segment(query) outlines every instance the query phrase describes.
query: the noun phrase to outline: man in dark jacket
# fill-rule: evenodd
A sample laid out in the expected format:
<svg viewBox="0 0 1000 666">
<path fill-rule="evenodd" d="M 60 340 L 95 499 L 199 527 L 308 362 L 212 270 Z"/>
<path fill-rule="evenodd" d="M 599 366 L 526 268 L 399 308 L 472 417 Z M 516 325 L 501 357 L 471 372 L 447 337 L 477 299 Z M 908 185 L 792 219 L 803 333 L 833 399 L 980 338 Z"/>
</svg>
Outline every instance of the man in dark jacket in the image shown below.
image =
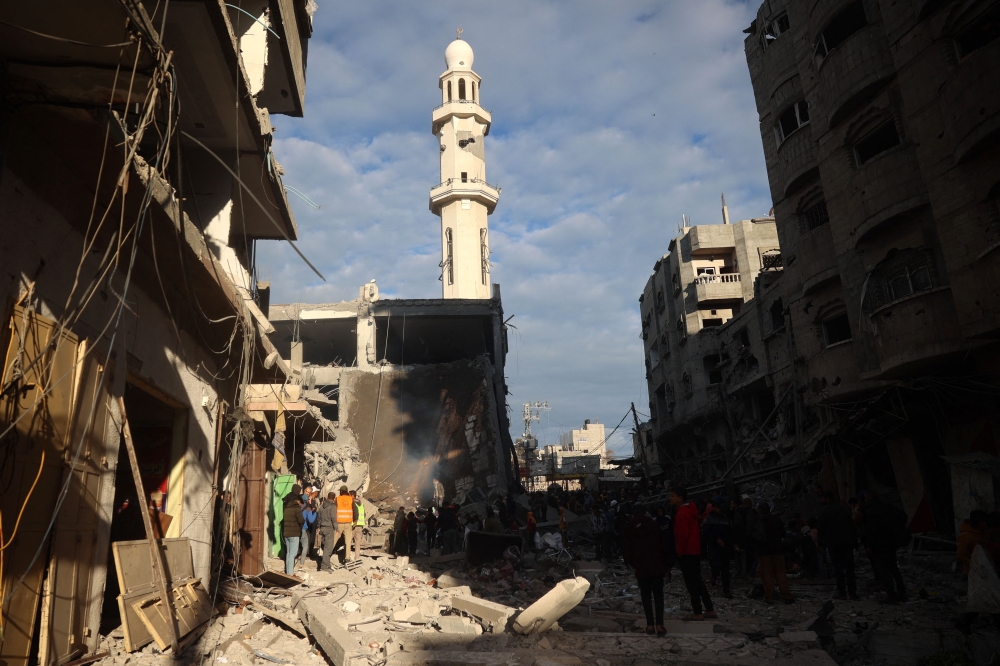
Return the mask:
<svg viewBox="0 0 1000 666">
<path fill-rule="evenodd" d="M 828 549 L 833 564 L 837 585 L 839 599 L 858 599 L 854 563 L 854 549 L 857 544 L 857 531 L 852 516 L 852 510 L 846 505 L 836 501 L 833 492 L 825 491 L 822 496 L 823 505 L 819 512 L 818 521 L 818 535 L 819 545 Z"/>
<path fill-rule="evenodd" d="M 330 492 L 318 513 L 317 524 L 321 537 L 323 553 L 319 568 L 320 571 L 331 571 L 330 559 L 336 547 L 337 509 L 336 496 L 335 492 Z"/>
<path fill-rule="evenodd" d="M 705 517 L 704 526 L 704 536 L 707 546 L 711 569 L 711 585 L 715 585 L 717 578 L 721 577 L 723 595 L 728 599 L 732 599 L 731 588 L 730 553 L 732 546 L 732 533 L 730 521 L 723 511 L 723 504 L 720 497 L 717 501 L 713 501 L 710 513 Z"/>
<path fill-rule="evenodd" d="M 438 523 L 441 531 L 442 553 L 444 555 L 460 552 L 458 531 L 459 525 L 454 506 L 446 502 L 441 509 Z"/>
<path fill-rule="evenodd" d="M 299 548 L 299 541 L 302 531 L 302 527 L 305 522 L 302 512 L 303 503 L 301 497 L 297 495 L 286 500 L 283 513 L 282 534 L 285 545 L 285 573 L 291 576 L 294 572 L 294 567 Z"/>
<path fill-rule="evenodd" d="M 908 601 L 905 586 L 896 558 L 896 551 L 901 545 L 901 538 L 906 529 L 906 514 L 901 510 L 880 500 L 876 494 L 870 491 L 865 495 L 864 514 L 864 545 L 873 565 L 876 576 L 884 587 L 887 594 L 884 603 L 895 603 Z"/>
<path fill-rule="evenodd" d="M 786 604 L 792 604 L 794 600 L 790 592 L 786 576 L 783 541 L 785 534 L 784 524 L 780 518 L 772 514 L 770 506 L 766 503 L 761 503 L 758 508 L 760 520 L 755 526 L 751 536 L 754 540 L 759 562 L 761 578 L 764 589 L 765 604 L 773 605 L 775 584 L 777 584 Z"/>
<path fill-rule="evenodd" d="M 663 552 L 663 536 L 659 527 L 646 513 L 642 505 L 636 505 L 631 519 L 623 529 L 622 547 L 625 563 L 634 568 L 647 621 L 646 634 L 666 635 L 666 631 L 663 625 L 663 584 L 666 567 Z"/>
<path fill-rule="evenodd" d="M 675 547 L 678 561 L 686 586 L 691 598 L 693 615 L 683 619 L 692 620 L 702 620 L 706 617 L 717 618 L 710 596 L 701 575 L 701 545 L 700 534 L 701 530 L 698 507 L 692 502 L 687 502 L 687 490 L 682 487 L 674 487 L 669 494 L 669 502 L 678 509 L 674 517 Z M 704 602 L 706 612 L 702 614 L 702 602 Z"/>
</svg>

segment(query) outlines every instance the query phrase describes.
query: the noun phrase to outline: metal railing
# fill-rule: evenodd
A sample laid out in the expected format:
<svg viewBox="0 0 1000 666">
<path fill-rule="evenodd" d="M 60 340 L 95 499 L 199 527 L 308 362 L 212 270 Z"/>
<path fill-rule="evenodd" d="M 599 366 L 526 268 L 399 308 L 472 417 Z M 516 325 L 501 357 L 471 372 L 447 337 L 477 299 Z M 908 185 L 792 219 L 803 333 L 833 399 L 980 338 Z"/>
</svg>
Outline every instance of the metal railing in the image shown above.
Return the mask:
<svg viewBox="0 0 1000 666">
<path fill-rule="evenodd" d="M 444 186 L 449 186 L 454 184 L 469 185 L 482 184 L 499 192 L 500 188 L 497 184 L 489 184 L 486 180 L 475 178 L 469 178 L 465 179 L 459 178 L 450 178 L 434 186 L 429 190 L 433 191 Z"/>
<path fill-rule="evenodd" d="M 729 273 L 731 274 L 707 275 L 698 276 L 695 280 L 695 284 L 726 283 L 737 283 L 741 282 L 741 275 L 738 273 Z"/>
</svg>

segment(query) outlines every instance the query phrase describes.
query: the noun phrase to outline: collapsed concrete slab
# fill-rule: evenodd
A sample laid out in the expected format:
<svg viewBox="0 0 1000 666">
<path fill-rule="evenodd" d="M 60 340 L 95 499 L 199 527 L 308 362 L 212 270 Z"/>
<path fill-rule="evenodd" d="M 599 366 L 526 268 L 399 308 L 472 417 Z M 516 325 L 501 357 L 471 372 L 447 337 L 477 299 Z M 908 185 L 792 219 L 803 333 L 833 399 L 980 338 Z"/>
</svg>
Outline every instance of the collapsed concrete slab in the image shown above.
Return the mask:
<svg viewBox="0 0 1000 666">
<path fill-rule="evenodd" d="M 452 608 L 472 616 L 478 620 L 492 633 L 503 632 L 511 616 L 516 612 L 514 608 L 468 595 L 457 595 L 450 598 Z"/>
</svg>

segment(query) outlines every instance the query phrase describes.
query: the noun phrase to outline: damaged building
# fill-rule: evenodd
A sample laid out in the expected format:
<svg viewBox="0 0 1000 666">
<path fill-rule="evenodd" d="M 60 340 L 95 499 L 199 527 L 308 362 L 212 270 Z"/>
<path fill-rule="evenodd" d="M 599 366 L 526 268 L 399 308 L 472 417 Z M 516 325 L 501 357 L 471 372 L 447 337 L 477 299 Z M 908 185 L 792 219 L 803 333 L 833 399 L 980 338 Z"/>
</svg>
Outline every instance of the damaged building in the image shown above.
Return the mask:
<svg viewBox="0 0 1000 666">
<path fill-rule="evenodd" d="M 251 517 L 241 522 L 246 553 L 260 552 L 262 522 L 246 503 L 264 477 L 247 410 L 252 384 L 283 385 L 287 377 L 262 363 L 271 351 L 255 273 L 256 242 L 276 239 L 294 244 L 298 232 L 272 150 L 271 114 L 303 115 L 307 47 L 316 3 L 297 0 L 236 6 L 218 1 L 85 0 L 76 2 L 6 3 L 0 15 L 0 88 L 0 225 L 0 286 L 4 301 L 0 436 L 2 451 L 2 621 L 0 662 L 62 664 L 94 651 L 102 633 L 122 623 L 134 647 L 154 640 L 139 617 L 155 622 L 156 607 L 173 607 L 181 623 L 164 632 L 175 649 L 188 621 L 201 616 L 218 580 L 223 543 L 240 510 Z M 195 600 L 178 611 L 181 597 Z"/>
<path fill-rule="evenodd" d="M 993 64 L 1000 58 L 996 2 L 880 3 L 869 0 L 811 3 L 795 0 L 767 0 L 747 32 L 745 45 L 758 114 L 781 254 L 755 276 L 754 298 L 721 327 L 700 330 L 697 342 L 718 360 L 701 371 L 726 444 L 716 448 L 706 439 L 691 449 L 663 428 L 675 418 L 697 431 L 709 421 L 691 411 L 698 390 L 676 390 L 684 375 L 662 378 L 652 367 L 653 343 L 646 341 L 651 417 L 636 439 L 636 456 L 646 473 L 687 480 L 702 490 L 752 483 L 767 476 L 791 490 L 809 477 L 845 499 L 866 488 L 906 510 L 911 531 L 953 534 L 972 509 L 994 510 L 1000 493 L 998 348 L 1000 297 L 997 288 L 1000 153 L 998 149 L 1000 74 Z M 644 333 L 647 319 L 670 329 L 648 288 L 641 300 Z M 659 397 L 668 383 L 673 388 L 674 413 L 663 411 Z M 670 350 L 655 349 L 661 358 L 693 348 L 669 337 Z"/>
</svg>

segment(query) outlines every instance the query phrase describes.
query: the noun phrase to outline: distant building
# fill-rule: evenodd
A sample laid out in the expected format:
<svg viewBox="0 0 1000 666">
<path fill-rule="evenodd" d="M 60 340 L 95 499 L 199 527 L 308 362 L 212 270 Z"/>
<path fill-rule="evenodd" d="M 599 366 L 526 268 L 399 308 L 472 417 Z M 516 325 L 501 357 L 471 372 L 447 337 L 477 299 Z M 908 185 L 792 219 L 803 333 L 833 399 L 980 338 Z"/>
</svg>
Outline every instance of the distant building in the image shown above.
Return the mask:
<svg viewBox="0 0 1000 666">
<path fill-rule="evenodd" d="M 605 434 L 605 429 L 603 424 L 587 419 L 581 429 L 576 429 L 560 434 L 558 442 L 564 451 L 576 452 L 599 455 L 602 459 L 606 457 Z"/>
</svg>

